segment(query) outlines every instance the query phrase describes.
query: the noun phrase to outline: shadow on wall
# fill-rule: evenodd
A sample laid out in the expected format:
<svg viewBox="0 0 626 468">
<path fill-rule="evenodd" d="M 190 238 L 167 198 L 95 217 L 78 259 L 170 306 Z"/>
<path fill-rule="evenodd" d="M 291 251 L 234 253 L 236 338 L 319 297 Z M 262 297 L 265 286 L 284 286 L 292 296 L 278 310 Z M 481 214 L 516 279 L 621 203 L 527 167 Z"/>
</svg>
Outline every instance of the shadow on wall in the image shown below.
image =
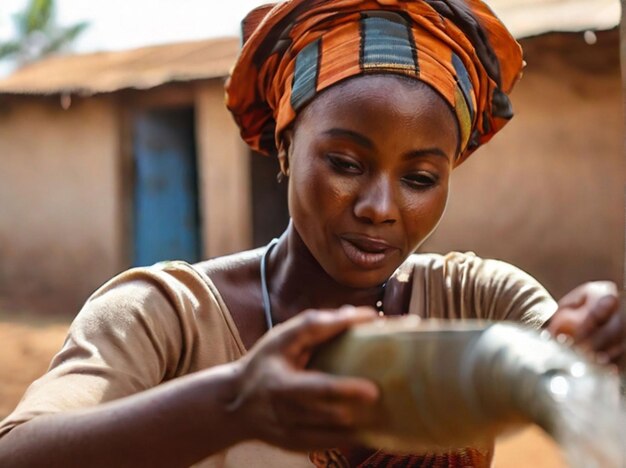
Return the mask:
<svg viewBox="0 0 626 468">
<path fill-rule="evenodd" d="M 252 226 L 254 247 L 259 247 L 265 245 L 272 239 L 279 236 L 287 227 L 289 220 L 287 197 L 287 189 L 288 183 L 286 179 L 279 183 L 277 178 L 280 168 L 276 157 L 262 155 L 254 152 L 250 152 L 250 169 L 252 200 L 252 211 L 253 221 Z"/>
</svg>

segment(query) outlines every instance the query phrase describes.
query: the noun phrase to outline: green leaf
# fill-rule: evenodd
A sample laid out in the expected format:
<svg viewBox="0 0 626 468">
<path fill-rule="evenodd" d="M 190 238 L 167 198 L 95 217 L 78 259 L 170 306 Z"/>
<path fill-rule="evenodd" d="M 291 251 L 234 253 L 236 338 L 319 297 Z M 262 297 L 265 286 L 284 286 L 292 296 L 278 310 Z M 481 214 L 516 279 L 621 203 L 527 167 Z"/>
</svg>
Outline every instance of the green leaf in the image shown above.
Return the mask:
<svg viewBox="0 0 626 468">
<path fill-rule="evenodd" d="M 7 58 L 11 56 L 19 53 L 21 49 L 19 42 L 8 42 L 0 44 L 0 60 Z"/>
<path fill-rule="evenodd" d="M 68 42 L 74 42 L 79 35 L 86 30 L 89 25 L 89 22 L 81 22 L 65 28 L 64 29 L 64 34 Z"/>
<path fill-rule="evenodd" d="M 88 26 L 87 22 L 78 23 L 68 27 L 58 27 L 55 23 L 55 0 L 29 0 L 28 4 L 24 10 L 14 15 L 14 19 L 18 32 L 17 38 L 13 41 L 0 45 L 0 58 L 16 54 L 18 61 L 29 62 L 68 47 Z"/>
<path fill-rule="evenodd" d="M 44 56 L 61 50 L 72 43 L 88 26 L 90 24 L 86 22 L 81 22 L 66 28 L 60 29 L 49 35 L 49 43 L 42 49 L 42 56 Z"/>
<path fill-rule="evenodd" d="M 31 33 L 37 31 L 43 31 L 47 29 L 52 22 L 54 11 L 54 0 L 31 0 L 25 14 L 26 33 Z"/>
<path fill-rule="evenodd" d="M 13 17 L 15 25 L 18 31 L 19 36 L 22 37 L 28 34 L 27 30 L 28 28 L 26 14 L 25 10 L 22 12 L 14 13 Z"/>
</svg>

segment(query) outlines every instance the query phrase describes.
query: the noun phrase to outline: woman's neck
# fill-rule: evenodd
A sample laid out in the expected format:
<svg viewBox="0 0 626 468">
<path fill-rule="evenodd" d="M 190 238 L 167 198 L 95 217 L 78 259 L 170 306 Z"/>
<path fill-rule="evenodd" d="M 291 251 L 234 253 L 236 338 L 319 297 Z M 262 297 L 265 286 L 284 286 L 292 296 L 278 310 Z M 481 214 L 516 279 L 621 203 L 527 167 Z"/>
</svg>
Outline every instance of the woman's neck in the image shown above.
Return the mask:
<svg viewBox="0 0 626 468">
<path fill-rule="evenodd" d="M 274 322 L 278 323 L 284 321 L 306 309 L 334 309 L 346 304 L 375 306 L 377 302 L 381 300 L 384 290 L 382 285 L 369 288 L 353 288 L 342 285 L 334 280 L 321 266 L 313 256 L 292 224 L 290 224 L 268 256 L 266 268 Z"/>
</svg>

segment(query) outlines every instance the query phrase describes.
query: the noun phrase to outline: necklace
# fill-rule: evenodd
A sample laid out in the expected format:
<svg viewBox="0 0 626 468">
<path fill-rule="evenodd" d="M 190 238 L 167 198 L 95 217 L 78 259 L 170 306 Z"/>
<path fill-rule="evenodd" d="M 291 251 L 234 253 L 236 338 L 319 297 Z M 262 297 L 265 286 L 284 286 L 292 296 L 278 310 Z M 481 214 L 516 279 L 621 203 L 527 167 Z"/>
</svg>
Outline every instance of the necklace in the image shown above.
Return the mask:
<svg viewBox="0 0 626 468">
<path fill-rule="evenodd" d="M 271 305 L 269 293 L 266 276 L 266 269 L 267 257 L 272 249 L 277 244 L 278 240 L 277 238 L 273 238 L 267 246 L 262 256 L 260 265 L 261 283 L 263 304 L 266 322 L 268 330 L 271 330 L 273 327 L 273 319 L 271 309 Z"/>
<path fill-rule="evenodd" d="M 273 329 L 274 323 L 271 308 L 270 296 L 267 281 L 267 258 L 274 247 L 278 242 L 279 238 L 273 238 L 266 247 L 264 252 L 261 258 L 260 267 L 261 284 L 264 312 L 267 328 L 269 330 Z M 382 286 L 380 299 L 375 303 L 376 309 L 381 317 L 384 315 L 383 306 L 383 300 L 387 281 Z"/>
</svg>

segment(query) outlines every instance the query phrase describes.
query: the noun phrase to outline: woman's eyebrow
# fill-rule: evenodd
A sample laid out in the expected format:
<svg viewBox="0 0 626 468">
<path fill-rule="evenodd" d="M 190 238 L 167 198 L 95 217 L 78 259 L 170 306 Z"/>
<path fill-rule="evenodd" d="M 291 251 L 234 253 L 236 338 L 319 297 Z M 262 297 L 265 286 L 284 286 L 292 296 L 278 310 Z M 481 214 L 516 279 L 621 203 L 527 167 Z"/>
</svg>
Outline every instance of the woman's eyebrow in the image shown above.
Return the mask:
<svg viewBox="0 0 626 468">
<path fill-rule="evenodd" d="M 355 131 L 341 128 L 331 128 L 323 132 L 323 135 L 338 138 L 348 138 L 361 146 L 369 150 L 375 149 L 375 144 L 367 137 Z M 433 155 L 443 157 L 448 162 L 450 158 L 443 150 L 437 147 L 430 148 L 427 148 L 411 151 L 407 153 L 404 159 L 409 160 Z"/>
<path fill-rule="evenodd" d="M 404 159 L 409 160 L 422 157 L 429 156 L 439 156 L 445 158 L 448 162 L 450 158 L 441 148 L 436 147 L 431 148 L 427 148 L 418 150 L 411 151 L 405 155 Z"/>
<path fill-rule="evenodd" d="M 370 150 L 375 148 L 374 143 L 370 139 L 363 135 L 357 132 L 351 130 L 339 128 L 332 128 L 323 132 L 324 135 L 332 137 L 339 137 L 348 138 L 352 140 L 356 143 L 365 148 Z"/>
</svg>

